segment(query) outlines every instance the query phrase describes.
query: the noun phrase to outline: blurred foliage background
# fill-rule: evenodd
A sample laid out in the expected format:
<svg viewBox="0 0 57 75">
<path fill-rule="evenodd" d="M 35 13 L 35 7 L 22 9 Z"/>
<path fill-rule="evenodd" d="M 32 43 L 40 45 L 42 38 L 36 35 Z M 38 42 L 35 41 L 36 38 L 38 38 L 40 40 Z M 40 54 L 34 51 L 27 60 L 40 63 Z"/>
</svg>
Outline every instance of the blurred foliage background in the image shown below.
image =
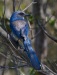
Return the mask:
<svg viewBox="0 0 57 75">
<path fill-rule="evenodd" d="M 46 11 L 48 15 L 46 17 L 47 20 L 50 16 L 52 16 L 48 23 L 47 23 L 46 27 L 48 32 L 52 34 L 51 35 L 57 38 L 57 0 L 47 0 L 47 7 Z M 0 27 L 1 25 L 4 29 L 4 22 L 7 28 L 9 34 L 11 32 L 9 26 L 10 23 L 9 22 L 10 17 L 13 11 L 13 0 L 5 0 L 6 2 L 5 5 L 5 17 L 4 14 L 4 0 L 1 0 L 0 1 Z M 55 43 L 55 42 L 51 40 L 47 37 L 48 44 L 47 48 L 48 46 L 48 51 L 47 56 L 45 60 L 45 64 L 47 64 L 50 68 L 56 72 L 57 72 L 57 65 L 56 67 L 57 61 L 57 43 Z M 16 0 L 15 4 L 16 6 L 16 10 L 20 10 L 18 9 L 22 10 L 33 1 L 31 0 Z M 20 70 L 21 74 L 19 75 L 44 75 L 39 73 L 38 72 L 31 68 L 22 68 L 24 69 L 21 68 Z M 0 43 L 0 51 L 5 53 L 6 50 L 8 50 L 8 47 L 7 47 L 3 44 Z M 16 75 L 14 70 L 8 70 L 10 71 L 6 70 L 5 73 L 5 75 Z M 30 23 L 33 28 L 32 24 L 33 26 L 33 18 L 32 14 L 29 18 Z M 28 8 L 29 9 L 25 11 L 28 13 L 32 13 L 32 6 Z M 0 60 L 1 58 L 0 62 L 1 60 L 0 64 L 4 64 L 2 62 L 6 61 L 5 60 L 0 54 Z M 1 41 L 4 39 L 0 37 L 0 41 Z M 5 19 L 5 22 L 2 20 Z M 29 36 L 32 37 L 31 35 Z M 31 32 L 29 33 L 31 34 Z"/>
</svg>

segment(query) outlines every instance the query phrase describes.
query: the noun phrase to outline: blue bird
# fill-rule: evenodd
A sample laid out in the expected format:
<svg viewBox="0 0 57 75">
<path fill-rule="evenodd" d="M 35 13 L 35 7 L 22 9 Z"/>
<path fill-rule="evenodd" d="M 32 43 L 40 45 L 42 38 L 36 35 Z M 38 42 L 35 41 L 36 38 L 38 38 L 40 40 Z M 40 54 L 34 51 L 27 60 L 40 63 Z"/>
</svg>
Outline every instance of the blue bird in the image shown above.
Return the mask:
<svg viewBox="0 0 57 75">
<path fill-rule="evenodd" d="M 41 68 L 41 64 L 36 54 L 36 53 L 32 47 L 31 42 L 31 41 L 28 36 L 29 30 L 29 25 L 27 19 L 26 20 L 25 16 L 29 16 L 24 12 L 20 11 L 15 11 L 12 15 L 10 19 L 10 27 L 11 29 L 13 34 L 19 39 L 21 39 L 19 38 L 23 39 L 24 48 L 26 48 L 24 50 L 27 54 L 29 58 L 33 68 L 37 70 L 40 70 Z"/>
</svg>

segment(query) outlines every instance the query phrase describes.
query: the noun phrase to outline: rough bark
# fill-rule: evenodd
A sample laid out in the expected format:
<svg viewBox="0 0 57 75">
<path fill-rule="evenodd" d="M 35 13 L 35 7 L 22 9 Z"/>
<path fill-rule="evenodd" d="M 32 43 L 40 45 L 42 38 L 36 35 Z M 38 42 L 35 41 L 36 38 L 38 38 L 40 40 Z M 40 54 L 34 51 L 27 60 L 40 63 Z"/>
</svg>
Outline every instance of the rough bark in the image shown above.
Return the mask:
<svg viewBox="0 0 57 75">
<path fill-rule="evenodd" d="M 36 37 L 34 45 L 35 44 L 35 50 L 39 58 L 39 59 L 41 61 L 43 57 L 44 57 L 43 54 L 44 53 L 44 56 L 46 53 L 45 51 L 46 51 L 47 48 L 47 44 L 46 44 L 46 37 L 44 33 L 43 30 L 41 30 L 41 28 L 38 27 L 37 29 L 35 29 L 35 35 L 38 31 L 39 33 L 38 36 Z M 41 15 L 42 13 L 41 13 L 41 8 L 43 5 L 42 5 L 42 2 L 43 0 L 34 0 L 34 2 L 37 2 L 36 4 L 33 5 L 33 12 L 32 12 L 34 17 L 34 26 L 37 26 L 38 22 L 39 19 L 43 19 Z M 43 9 L 42 9 L 43 10 Z M 40 31 L 40 32 L 39 31 Z"/>
</svg>

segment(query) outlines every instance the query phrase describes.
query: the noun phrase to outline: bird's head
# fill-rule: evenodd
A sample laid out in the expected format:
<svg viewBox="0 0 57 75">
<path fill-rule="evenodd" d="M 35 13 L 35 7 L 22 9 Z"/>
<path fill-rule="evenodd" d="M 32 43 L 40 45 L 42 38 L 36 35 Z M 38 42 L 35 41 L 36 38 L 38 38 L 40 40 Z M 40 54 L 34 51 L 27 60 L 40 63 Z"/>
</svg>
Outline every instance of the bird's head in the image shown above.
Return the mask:
<svg viewBox="0 0 57 75">
<path fill-rule="evenodd" d="M 10 19 L 11 22 L 18 20 L 24 20 L 25 15 L 26 16 L 30 16 L 29 15 L 22 11 L 16 11 L 15 13 L 14 11 Z"/>
</svg>

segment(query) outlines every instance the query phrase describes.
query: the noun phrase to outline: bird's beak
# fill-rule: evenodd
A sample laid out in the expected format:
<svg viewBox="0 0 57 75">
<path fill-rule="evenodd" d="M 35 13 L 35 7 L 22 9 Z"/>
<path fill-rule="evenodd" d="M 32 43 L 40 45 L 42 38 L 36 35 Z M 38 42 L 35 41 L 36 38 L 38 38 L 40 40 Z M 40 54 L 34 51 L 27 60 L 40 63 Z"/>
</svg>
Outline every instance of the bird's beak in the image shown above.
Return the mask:
<svg viewBox="0 0 57 75">
<path fill-rule="evenodd" d="M 26 14 L 25 12 L 25 16 L 30 16 L 30 14 Z"/>
</svg>

